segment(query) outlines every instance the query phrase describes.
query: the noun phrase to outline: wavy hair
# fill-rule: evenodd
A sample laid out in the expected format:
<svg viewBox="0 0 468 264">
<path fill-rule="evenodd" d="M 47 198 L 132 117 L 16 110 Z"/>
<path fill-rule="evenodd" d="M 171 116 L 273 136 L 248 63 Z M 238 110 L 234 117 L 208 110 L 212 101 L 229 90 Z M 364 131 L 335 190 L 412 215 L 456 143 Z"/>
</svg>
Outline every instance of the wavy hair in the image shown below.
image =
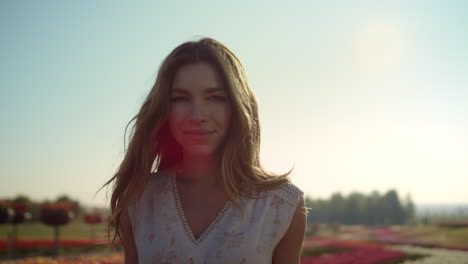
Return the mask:
<svg viewBox="0 0 468 264">
<path fill-rule="evenodd" d="M 232 106 L 231 128 L 227 135 L 221 150 L 221 184 L 225 193 L 234 206 L 243 209 L 237 198 L 241 196 L 254 197 L 261 191 L 274 189 L 283 184 L 290 182 L 289 177 L 290 171 L 284 174 L 277 175 L 265 170 L 262 166 L 259 158 L 260 146 L 260 128 L 257 101 L 249 85 L 244 68 L 237 56 L 223 44 L 211 38 L 203 38 L 197 41 L 192 41 L 184 43 L 175 48 L 163 61 L 158 72 L 156 80 L 137 115 L 132 118 L 125 129 L 125 134 L 130 123 L 135 122 L 124 158 L 116 173 L 103 187 L 114 182 L 110 205 L 112 214 L 109 223 L 109 228 L 115 228 L 114 242 L 117 235 L 122 240 L 121 214 L 128 206 L 139 198 L 152 173 L 175 166 L 183 160 L 182 149 L 171 135 L 167 121 L 167 117 L 170 110 L 170 91 L 173 79 L 177 71 L 181 66 L 200 62 L 207 62 L 216 69 L 225 87 Z M 240 186 L 250 186 L 255 188 L 244 188 Z"/>
</svg>

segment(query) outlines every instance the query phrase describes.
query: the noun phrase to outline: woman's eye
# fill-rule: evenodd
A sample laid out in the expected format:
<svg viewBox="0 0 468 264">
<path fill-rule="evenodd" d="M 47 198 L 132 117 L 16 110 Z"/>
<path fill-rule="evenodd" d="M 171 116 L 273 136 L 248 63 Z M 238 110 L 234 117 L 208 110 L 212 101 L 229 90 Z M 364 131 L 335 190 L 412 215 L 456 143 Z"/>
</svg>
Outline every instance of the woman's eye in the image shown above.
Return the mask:
<svg viewBox="0 0 468 264">
<path fill-rule="evenodd" d="M 222 102 L 226 101 L 226 97 L 224 96 L 212 96 L 208 98 L 211 100 Z"/>
</svg>

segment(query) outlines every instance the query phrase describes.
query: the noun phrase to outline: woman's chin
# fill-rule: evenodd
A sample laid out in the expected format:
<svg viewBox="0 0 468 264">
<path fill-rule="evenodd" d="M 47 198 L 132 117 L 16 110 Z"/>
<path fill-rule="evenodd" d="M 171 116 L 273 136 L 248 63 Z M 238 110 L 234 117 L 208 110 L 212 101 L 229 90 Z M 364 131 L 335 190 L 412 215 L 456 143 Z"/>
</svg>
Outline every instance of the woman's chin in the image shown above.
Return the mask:
<svg viewBox="0 0 468 264">
<path fill-rule="evenodd" d="M 191 146 L 183 149 L 186 156 L 193 157 L 202 157 L 206 156 L 206 157 L 214 155 L 215 153 L 214 149 L 210 146 L 205 146 L 200 145 L 198 146 Z"/>
</svg>

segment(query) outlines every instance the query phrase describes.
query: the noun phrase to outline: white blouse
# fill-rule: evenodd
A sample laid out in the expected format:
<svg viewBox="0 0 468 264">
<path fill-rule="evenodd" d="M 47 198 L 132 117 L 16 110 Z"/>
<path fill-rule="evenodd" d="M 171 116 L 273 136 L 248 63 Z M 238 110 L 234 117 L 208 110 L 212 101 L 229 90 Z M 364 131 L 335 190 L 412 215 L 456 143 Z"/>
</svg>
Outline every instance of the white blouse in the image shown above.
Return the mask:
<svg viewBox="0 0 468 264">
<path fill-rule="evenodd" d="M 162 172 L 152 174 L 143 194 L 137 202 L 131 205 L 128 209 L 140 264 L 154 263 L 175 264 L 183 263 L 194 264 L 210 263 L 239 264 L 255 264 L 272 263 L 272 257 L 275 247 L 288 229 L 299 201 L 303 197 L 303 192 L 293 184 L 284 185 L 277 189 L 265 192 L 258 198 L 243 198 L 242 202 L 245 208 L 243 220 L 240 211 L 228 201 L 208 228 L 195 240 L 185 218 L 175 182 L 175 177 Z"/>
</svg>

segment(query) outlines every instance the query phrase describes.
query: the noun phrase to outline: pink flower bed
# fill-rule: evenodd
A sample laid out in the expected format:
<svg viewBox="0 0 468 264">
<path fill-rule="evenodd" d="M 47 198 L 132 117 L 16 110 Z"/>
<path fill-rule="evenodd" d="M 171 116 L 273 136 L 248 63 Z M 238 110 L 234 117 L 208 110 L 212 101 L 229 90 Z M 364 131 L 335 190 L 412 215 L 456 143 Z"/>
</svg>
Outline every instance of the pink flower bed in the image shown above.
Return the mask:
<svg viewBox="0 0 468 264">
<path fill-rule="evenodd" d="M 121 254 L 114 254 L 106 256 L 89 256 L 66 258 L 60 258 L 54 259 L 41 257 L 29 258 L 21 260 L 10 261 L 0 262 L 3 264 L 124 264 L 124 256 Z"/>
<path fill-rule="evenodd" d="M 48 248 L 54 248 L 54 240 L 46 239 L 18 239 L 15 246 L 17 248 L 35 248 L 39 247 Z M 73 247 L 86 246 L 107 245 L 110 243 L 106 240 L 101 240 L 79 239 L 61 239 L 59 244 L 63 247 Z M 4 239 L 0 239 L 0 251 L 7 250 L 8 246 L 8 241 Z"/>
</svg>

